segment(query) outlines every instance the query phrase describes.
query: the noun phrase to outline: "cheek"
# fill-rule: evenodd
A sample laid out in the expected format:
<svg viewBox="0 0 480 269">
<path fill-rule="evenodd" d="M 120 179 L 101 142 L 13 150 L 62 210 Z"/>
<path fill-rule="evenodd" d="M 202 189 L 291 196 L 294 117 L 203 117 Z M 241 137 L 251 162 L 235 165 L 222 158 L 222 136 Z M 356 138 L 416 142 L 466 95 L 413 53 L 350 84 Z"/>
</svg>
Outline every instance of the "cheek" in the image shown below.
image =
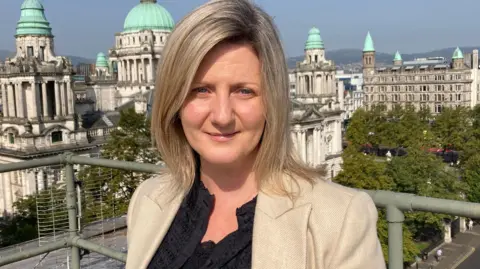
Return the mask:
<svg viewBox="0 0 480 269">
<path fill-rule="evenodd" d="M 180 117 L 183 127 L 187 129 L 201 126 L 205 119 L 208 115 L 208 105 L 204 103 L 198 102 L 189 102 L 183 106 L 180 113 Z"/>
<path fill-rule="evenodd" d="M 257 128 L 259 132 L 263 132 L 263 130 L 265 123 L 265 119 L 263 106 L 260 102 L 257 102 L 237 107 L 236 111 L 240 118 L 244 127 L 253 130 Z"/>
</svg>

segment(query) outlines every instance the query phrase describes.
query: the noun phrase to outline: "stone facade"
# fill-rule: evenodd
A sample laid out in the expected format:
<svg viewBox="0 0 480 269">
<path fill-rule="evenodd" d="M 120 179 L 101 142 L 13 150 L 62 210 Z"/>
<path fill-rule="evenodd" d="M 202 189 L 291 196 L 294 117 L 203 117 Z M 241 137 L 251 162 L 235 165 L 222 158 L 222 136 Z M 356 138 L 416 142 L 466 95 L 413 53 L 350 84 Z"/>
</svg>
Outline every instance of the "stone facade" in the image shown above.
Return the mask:
<svg viewBox="0 0 480 269">
<path fill-rule="evenodd" d="M 75 109 L 75 97 L 72 90 L 73 78 L 73 66 L 68 58 L 55 55 L 54 46 L 54 39 L 50 32 L 42 30 L 42 25 L 27 21 L 32 18 L 45 18 L 43 7 L 39 2 L 28 0 L 22 6 L 22 14 L 37 13 L 36 17 L 32 16 L 23 17 L 19 20 L 23 23 L 22 32 L 16 34 L 16 55 L 0 64 L 0 88 L 3 113 L 0 124 L 0 163 L 13 163 L 36 158 L 63 153 L 68 150 L 82 155 L 96 150 L 96 145 L 89 142 L 87 138 L 87 130 L 80 128 Z M 45 172 L 42 169 L 19 171 L 0 174 L 0 212 L 9 213 L 13 211 L 13 203 L 23 196 L 32 194 L 44 188 L 44 184 L 37 185 L 44 180 L 39 180 L 38 175 Z M 48 24 L 45 20 L 43 25 Z"/>
<path fill-rule="evenodd" d="M 363 87 L 363 73 L 345 73 L 342 71 L 337 71 L 336 75 L 336 79 L 339 80 L 344 81 L 345 88 L 344 101 L 344 107 L 345 111 L 344 115 L 344 120 L 350 119 L 355 111 L 359 108 L 363 107 L 364 96 Z"/>
<path fill-rule="evenodd" d="M 323 47 L 311 49 L 307 48 L 305 51 L 305 57 L 304 61 L 297 63 L 296 68 L 290 71 L 290 77 L 295 79 L 295 85 L 291 85 L 291 89 L 295 89 L 292 95 L 292 137 L 300 158 L 308 164 L 316 167 L 325 165 L 327 169 L 329 179 L 333 178 L 341 169 L 342 160 L 340 156 L 343 150 L 342 143 L 342 126 L 344 107 L 344 86 L 342 81 L 336 80 L 335 76 L 336 68 L 333 61 L 325 59 L 325 53 Z"/>
<path fill-rule="evenodd" d="M 416 59 L 412 61 L 402 61 L 398 51 L 392 66 L 376 68 L 375 63 L 375 51 L 364 51 L 363 56 L 364 92 L 365 96 L 364 103 L 366 107 L 370 108 L 374 105 L 384 105 L 389 109 L 397 105 L 404 106 L 411 103 L 416 109 L 427 106 L 434 115 L 440 113 L 444 107 L 456 107 L 461 106 L 472 107 L 477 104 L 478 96 L 478 50 L 473 50 L 470 66 L 466 65 L 462 52 L 457 47 L 450 63 L 443 57 L 435 57 Z"/>
</svg>

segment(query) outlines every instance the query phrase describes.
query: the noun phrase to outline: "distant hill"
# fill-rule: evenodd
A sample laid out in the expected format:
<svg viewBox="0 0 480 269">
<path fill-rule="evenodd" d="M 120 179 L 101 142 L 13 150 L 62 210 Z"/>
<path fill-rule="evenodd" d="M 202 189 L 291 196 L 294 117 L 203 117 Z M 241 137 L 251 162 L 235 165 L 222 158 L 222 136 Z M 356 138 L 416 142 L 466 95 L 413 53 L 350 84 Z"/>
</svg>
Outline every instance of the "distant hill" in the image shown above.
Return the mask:
<svg viewBox="0 0 480 269">
<path fill-rule="evenodd" d="M 95 61 L 94 59 L 90 59 L 82 57 L 76 56 L 69 56 L 67 55 L 66 57 L 70 58 L 74 66 L 78 64 L 79 63 L 94 63 Z M 13 57 L 15 54 L 16 53 L 11 51 L 5 50 L 1 50 L 0 48 L 0 61 L 4 62 L 7 57 Z"/>
<path fill-rule="evenodd" d="M 327 59 L 331 59 L 338 65 L 344 65 L 348 64 L 361 63 L 362 57 L 362 50 L 358 49 L 341 49 L 337 50 L 327 50 L 325 54 Z M 450 60 L 454 52 L 455 48 L 446 48 L 432 51 L 428 52 L 407 54 L 402 54 L 402 59 L 407 61 L 417 58 L 438 56 L 439 57 L 444 57 Z M 383 64 L 387 65 L 391 64 L 395 53 L 388 53 L 376 52 L 376 62 L 379 64 Z M 288 64 L 289 68 L 295 68 L 296 62 L 303 61 L 304 56 L 297 56 L 295 57 L 291 57 L 287 59 Z M 475 49 L 480 47 L 460 47 L 464 54 L 470 53 Z"/>
</svg>

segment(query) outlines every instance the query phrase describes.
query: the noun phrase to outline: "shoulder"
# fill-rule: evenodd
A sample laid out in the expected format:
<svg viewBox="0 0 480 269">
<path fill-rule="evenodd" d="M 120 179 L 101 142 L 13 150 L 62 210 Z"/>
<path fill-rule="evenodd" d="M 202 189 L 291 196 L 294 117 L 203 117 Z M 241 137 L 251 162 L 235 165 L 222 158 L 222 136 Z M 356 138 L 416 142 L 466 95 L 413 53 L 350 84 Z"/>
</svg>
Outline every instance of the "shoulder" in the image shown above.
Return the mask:
<svg viewBox="0 0 480 269">
<path fill-rule="evenodd" d="M 370 196 L 366 193 L 362 191 L 340 185 L 336 183 L 320 180 L 312 186 L 308 188 L 304 188 L 304 194 L 300 199 L 304 203 L 309 203 L 312 207 L 312 217 L 317 218 L 319 222 L 327 217 L 329 220 L 337 222 L 339 224 L 345 221 L 355 221 L 372 222 L 376 222 L 378 217 L 378 213 L 374 203 Z"/>
</svg>

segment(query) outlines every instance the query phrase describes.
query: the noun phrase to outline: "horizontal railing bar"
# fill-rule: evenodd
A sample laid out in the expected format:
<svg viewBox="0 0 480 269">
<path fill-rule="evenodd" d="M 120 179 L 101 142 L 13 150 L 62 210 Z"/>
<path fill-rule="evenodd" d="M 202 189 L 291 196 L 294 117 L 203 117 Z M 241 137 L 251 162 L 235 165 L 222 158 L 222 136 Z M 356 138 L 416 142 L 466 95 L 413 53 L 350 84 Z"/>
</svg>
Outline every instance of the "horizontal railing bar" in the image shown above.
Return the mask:
<svg viewBox="0 0 480 269">
<path fill-rule="evenodd" d="M 32 160 L 13 163 L 4 164 L 0 164 L 0 173 L 21 170 L 29 169 L 39 167 L 45 166 L 58 165 L 64 163 L 64 159 L 65 159 L 64 155 L 59 155 L 51 157 L 50 157 Z"/>
<path fill-rule="evenodd" d="M 80 237 L 76 236 L 70 240 L 71 244 L 78 247 L 92 251 L 117 260 L 122 262 L 126 262 L 127 256 L 127 254 L 123 253 L 107 247 L 96 244 L 86 240 L 80 238 Z"/>
<path fill-rule="evenodd" d="M 413 194 L 403 193 L 397 193 L 389 191 L 377 190 L 379 191 L 369 190 L 360 190 L 369 194 L 377 206 L 384 208 L 390 204 L 403 211 L 421 211 L 445 214 L 480 219 L 480 204 L 468 202 L 420 196 L 417 196 Z"/>
<path fill-rule="evenodd" d="M 56 242 L 50 243 L 48 245 L 37 247 L 39 248 L 31 249 L 27 250 L 13 254 L 4 257 L 0 257 L 0 266 L 6 265 L 33 257 L 46 253 L 67 247 L 69 246 L 68 242 L 64 239 Z"/>
<path fill-rule="evenodd" d="M 73 164 L 79 164 L 97 166 L 126 170 L 131 170 L 137 172 L 156 173 L 160 172 L 162 167 L 158 165 L 152 164 L 132 162 L 105 159 L 97 158 L 93 158 L 77 156 L 71 155 L 67 157 L 67 162 Z"/>
</svg>

